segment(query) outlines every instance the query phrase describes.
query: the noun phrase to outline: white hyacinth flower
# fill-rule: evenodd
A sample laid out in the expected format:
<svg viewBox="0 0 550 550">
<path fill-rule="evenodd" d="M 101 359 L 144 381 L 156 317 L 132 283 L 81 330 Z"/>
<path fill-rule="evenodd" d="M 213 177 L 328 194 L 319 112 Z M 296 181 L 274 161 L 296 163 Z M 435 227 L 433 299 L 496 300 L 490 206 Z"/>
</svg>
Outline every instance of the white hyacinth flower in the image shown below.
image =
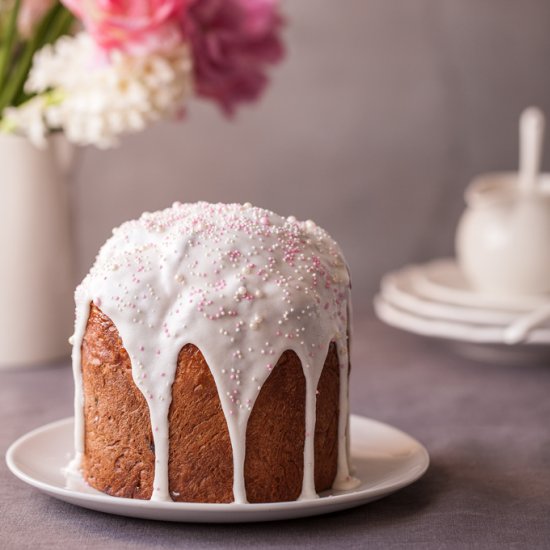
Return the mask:
<svg viewBox="0 0 550 550">
<path fill-rule="evenodd" d="M 155 121 L 175 116 L 183 107 L 192 90 L 192 65 L 189 47 L 185 44 L 166 52 L 159 52 L 141 56 L 131 56 L 121 52 L 113 52 L 108 59 L 102 59 L 89 35 L 82 33 L 74 37 L 63 37 L 52 46 L 46 46 L 35 55 L 32 68 L 26 86 L 26 92 L 39 95 L 17 109 L 11 109 L 4 113 L 4 118 L 9 124 L 24 132 L 37 144 L 44 141 L 40 136 L 38 119 L 49 129 L 62 129 L 70 141 L 82 145 L 92 144 L 104 149 L 117 144 L 119 135 L 140 131 Z M 40 101 L 43 95 L 52 95 L 53 89 L 56 101 Z"/>
<path fill-rule="evenodd" d="M 49 128 L 45 119 L 46 104 L 47 100 L 45 96 L 37 96 L 28 101 L 20 107 L 16 108 L 12 107 L 6 108 L 3 114 L 4 119 L 2 125 L 4 131 L 22 131 L 26 134 L 30 141 L 40 148 L 45 148 L 47 144 L 47 136 Z"/>
</svg>

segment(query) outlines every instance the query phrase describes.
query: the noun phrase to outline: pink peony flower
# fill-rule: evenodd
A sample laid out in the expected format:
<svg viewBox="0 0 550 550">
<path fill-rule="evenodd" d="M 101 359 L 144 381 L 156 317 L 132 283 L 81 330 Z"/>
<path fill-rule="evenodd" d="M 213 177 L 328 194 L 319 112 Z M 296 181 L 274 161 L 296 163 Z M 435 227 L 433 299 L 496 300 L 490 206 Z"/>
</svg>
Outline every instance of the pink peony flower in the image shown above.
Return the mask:
<svg viewBox="0 0 550 550">
<path fill-rule="evenodd" d="M 194 62 L 195 87 L 198 94 L 218 102 L 225 113 L 232 116 L 238 103 L 255 101 L 262 93 L 268 81 L 266 70 L 268 66 L 282 60 L 284 51 L 280 34 L 283 21 L 277 9 L 279 0 L 191 0 L 188 8 L 182 19 L 182 25 L 191 43 Z"/>
<path fill-rule="evenodd" d="M 61 0 L 82 22 L 95 41 L 103 50 L 108 51 L 115 49 L 138 55 L 174 48 L 182 42 L 182 31 L 177 22 L 183 15 L 188 0 Z"/>
<path fill-rule="evenodd" d="M 29 38 L 36 25 L 53 5 L 54 0 L 22 0 L 17 22 L 18 32 L 25 38 Z"/>
</svg>

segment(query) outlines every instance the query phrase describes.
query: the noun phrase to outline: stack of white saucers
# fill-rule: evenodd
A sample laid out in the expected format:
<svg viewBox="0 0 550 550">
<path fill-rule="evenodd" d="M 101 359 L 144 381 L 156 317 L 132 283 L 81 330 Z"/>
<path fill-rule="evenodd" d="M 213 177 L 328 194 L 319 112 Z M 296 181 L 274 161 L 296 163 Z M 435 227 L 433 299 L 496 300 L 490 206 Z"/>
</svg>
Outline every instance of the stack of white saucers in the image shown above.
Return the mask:
<svg viewBox="0 0 550 550">
<path fill-rule="evenodd" d="M 515 362 L 526 359 L 539 360 L 550 357 L 550 297 L 540 296 L 520 296 L 494 297 L 476 292 L 468 285 L 454 259 L 438 259 L 422 265 L 411 265 L 386 275 L 382 280 L 380 293 L 375 297 L 375 309 L 378 317 L 389 325 L 421 335 L 447 340 L 464 354 L 477 359 L 495 362 Z"/>
</svg>

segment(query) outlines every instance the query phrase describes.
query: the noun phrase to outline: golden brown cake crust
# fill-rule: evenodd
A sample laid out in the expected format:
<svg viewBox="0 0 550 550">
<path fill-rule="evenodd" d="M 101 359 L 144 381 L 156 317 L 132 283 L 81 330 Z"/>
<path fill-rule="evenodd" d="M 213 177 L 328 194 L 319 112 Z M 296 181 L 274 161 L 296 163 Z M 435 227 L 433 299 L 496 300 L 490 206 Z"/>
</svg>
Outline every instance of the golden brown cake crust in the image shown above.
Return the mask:
<svg viewBox="0 0 550 550">
<path fill-rule="evenodd" d="M 82 365 L 84 400 L 85 449 L 82 467 L 84 476 L 90 485 L 110 495 L 146 499 L 151 497 L 154 472 L 154 448 L 147 403 L 132 378 L 130 361 L 113 322 L 92 304 L 82 347 Z M 233 502 L 233 471 L 231 443 L 214 380 L 200 350 L 189 343 L 181 350 L 172 391 L 172 402 L 169 414 L 169 488 L 173 500 L 192 502 Z M 305 380 L 299 358 L 292 352 L 288 351 L 283 354 L 260 392 L 248 423 L 245 468 L 245 483 L 249 502 L 270 502 L 296 500 L 302 489 L 305 410 Z M 315 439 L 315 483 L 317 492 L 330 488 L 336 474 L 339 394 L 339 363 L 335 344 L 331 344 L 318 387 Z"/>
<path fill-rule="evenodd" d="M 303 452 L 304 444 L 305 404 L 306 384 L 299 359 L 294 352 L 285 351 L 260 391 L 248 422 L 246 437 L 245 482 L 248 502 L 272 502 L 294 500 L 300 496 L 303 477 L 304 463 Z"/>
<path fill-rule="evenodd" d="M 340 372 L 338 355 L 336 346 L 333 342 L 330 347 L 317 388 L 316 426 L 315 431 L 315 483 L 316 491 L 320 492 L 331 488 L 337 473 L 338 447 L 339 396 Z"/>
<path fill-rule="evenodd" d="M 129 357 L 112 322 L 97 308 L 92 306 L 82 346 L 82 370 L 84 397 L 84 455 L 82 464 L 84 476 L 90 485 L 113 496 L 147 499 L 151 497 L 154 472 L 154 459 L 153 442 L 148 409 L 145 399 L 133 382 Z"/>
<path fill-rule="evenodd" d="M 233 502 L 233 470 L 231 445 L 228 430 L 215 383 L 209 368 L 201 352 L 194 345 L 187 345 L 180 351 L 175 379 L 172 389 L 172 401 L 169 413 L 169 436 L 170 440 L 169 463 L 169 481 L 170 493 L 173 500 L 192 502 Z"/>
</svg>

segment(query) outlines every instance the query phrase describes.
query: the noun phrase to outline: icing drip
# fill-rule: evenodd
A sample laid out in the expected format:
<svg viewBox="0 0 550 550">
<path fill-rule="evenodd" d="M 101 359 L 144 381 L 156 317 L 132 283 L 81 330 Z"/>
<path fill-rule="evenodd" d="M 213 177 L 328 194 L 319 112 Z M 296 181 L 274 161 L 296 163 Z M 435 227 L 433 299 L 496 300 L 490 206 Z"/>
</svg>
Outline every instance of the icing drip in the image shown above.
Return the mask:
<svg viewBox="0 0 550 550">
<path fill-rule="evenodd" d="M 326 232 L 310 221 L 299 222 L 250 205 L 197 203 L 185 204 L 175 203 L 172 207 L 123 224 L 102 247 L 90 272 L 76 291 L 76 318 L 72 357 L 75 382 L 75 456 L 71 468 L 79 469 L 84 448 L 84 422 L 81 365 L 81 347 L 92 301 L 111 318 L 130 357 L 134 381 L 148 403 L 155 448 L 155 464 L 153 500 L 170 500 L 168 481 L 168 414 L 178 355 L 185 344 L 192 343 L 200 349 L 212 373 L 226 420 L 233 452 L 235 502 L 246 503 L 244 472 L 247 422 L 259 392 L 283 352 L 293 350 L 300 359 L 306 381 L 306 416 L 302 499 L 316 498 L 314 479 L 314 443 L 317 387 L 331 341 L 336 343 L 341 371 L 338 446 L 338 470 L 334 487 L 340 489 L 352 487 L 356 480 L 350 477 L 347 436 L 348 426 L 348 342 L 350 287 L 347 266 L 338 245 Z"/>
<path fill-rule="evenodd" d="M 350 363 L 349 352 L 351 345 L 352 330 L 351 323 L 351 300 L 348 300 L 347 307 L 347 341 L 345 346 L 338 350 L 338 355 L 340 363 L 340 368 L 345 371 L 345 375 L 340 377 L 340 412 L 338 434 L 339 432 L 338 451 L 338 462 L 337 475 L 333 485 L 333 489 L 338 490 L 350 490 L 356 488 L 361 484 L 360 480 L 351 475 L 350 454 L 349 425 L 349 365 Z M 338 345 L 342 346 L 342 340 L 340 339 Z"/>
</svg>

